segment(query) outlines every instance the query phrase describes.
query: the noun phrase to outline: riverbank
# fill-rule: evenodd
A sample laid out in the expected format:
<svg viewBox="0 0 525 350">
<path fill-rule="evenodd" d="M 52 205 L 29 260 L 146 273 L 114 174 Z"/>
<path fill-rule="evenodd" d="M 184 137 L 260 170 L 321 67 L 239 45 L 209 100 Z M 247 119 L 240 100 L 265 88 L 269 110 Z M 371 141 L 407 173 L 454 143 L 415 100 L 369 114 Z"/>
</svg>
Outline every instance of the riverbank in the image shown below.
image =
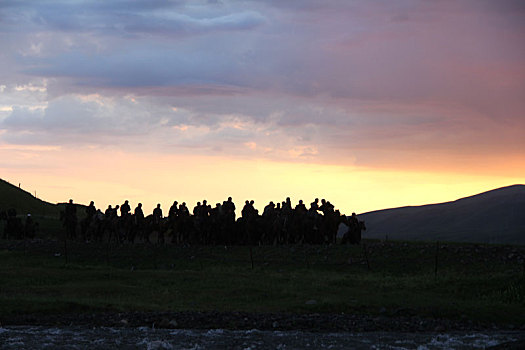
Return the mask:
<svg viewBox="0 0 525 350">
<path fill-rule="evenodd" d="M 125 312 L 46 314 L 28 314 L 12 315 L 8 317 L 0 317 L 1 326 L 15 326 L 19 325 L 28 326 L 34 325 L 52 327 L 76 326 L 93 327 L 117 327 L 128 328 L 143 327 L 167 329 L 213 329 L 246 330 L 255 329 L 273 331 L 284 331 L 297 330 L 313 332 L 440 332 L 525 331 L 525 325 L 508 325 L 503 328 L 495 324 L 465 320 L 433 319 L 416 316 L 391 316 L 381 315 L 377 316 L 369 315 L 322 313 L 304 314 L 282 313 L 217 312 L 208 312 L 187 311 L 183 312 Z"/>
</svg>

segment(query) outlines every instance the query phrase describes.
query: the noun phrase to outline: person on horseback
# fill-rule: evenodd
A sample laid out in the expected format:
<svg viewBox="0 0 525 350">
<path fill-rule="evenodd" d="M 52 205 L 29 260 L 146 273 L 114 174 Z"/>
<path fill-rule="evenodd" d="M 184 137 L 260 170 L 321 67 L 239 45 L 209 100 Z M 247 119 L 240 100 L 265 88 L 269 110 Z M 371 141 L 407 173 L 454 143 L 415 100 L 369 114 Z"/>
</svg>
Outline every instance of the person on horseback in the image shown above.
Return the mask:
<svg viewBox="0 0 525 350">
<path fill-rule="evenodd" d="M 314 203 L 313 201 L 310 205 L 310 209 L 309 210 L 313 212 L 317 212 L 318 209 L 319 211 L 319 203 L 318 205 L 319 199 L 317 198 L 315 198 Z"/>
<path fill-rule="evenodd" d="M 272 200 L 271 202 L 270 200 L 269 204 L 264 207 L 263 213 L 263 217 L 267 218 L 272 217 L 275 213 L 275 205 Z"/>
<path fill-rule="evenodd" d="M 81 219 L 81 231 L 82 239 L 88 241 L 91 237 L 91 233 L 90 227 L 92 224 L 94 219 L 97 212 L 97 209 L 95 208 L 94 201 L 91 201 L 89 205 L 85 210 L 86 216 L 82 221 Z"/>
<path fill-rule="evenodd" d="M 134 223 L 138 229 L 139 231 L 143 228 L 145 219 L 144 214 L 142 208 L 142 203 L 138 203 L 137 207 L 134 210 Z"/>
<path fill-rule="evenodd" d="M 185 202 L 183 202 L 179 207 L 179 217 L 183 217 L 185 218 L 190 216 L 189 210 Z"/>
<path fill-rule="evenodd" d="M 66 228 L 66 233 L 69 238 L 75 238 L 76 232 L 77 219 L 76 212 L 76 205 L 74 204 L 72 199 L 70 199 L 68 203 L 66 205 L 64 215 L 64 224 Z"/>
<path fill-rule="evenodd" d="M 178 208 L 178 202 L 176 201 L 175 200 L 169 210 L 168 216 L 171 222 L 175 221 L 176 218 L 178 214 L 179 209 Z"/>
<path fill-rule="evenodd" d="M 110 205 L 107 206 L 109 207 L 105 210 L 104 214 L 106 219 L 109 219 L 111 217 L 113 210 L 112 206 Z"/>
<path fill-rule="evenodd" d="M 155 224 L 159 224 L 163 216 L 161 206 L 160 204 L 157 204 L 157 206 L 153 211 L 153 220 Z"/>
<path fill-rule="evenodd" d="M 126 218 L 130 213 L 131 210 L 128 199 L 127 201 L 126 199 L 125 202 L 120 208 L 121 216 L 122 218 Z"/>
<path fill-rule="evenodd" d="M 232 197 L 228 197 L 228 200 L 223 202 L 223 211 L 228 219 L 232 221 L 235 221 L 235 209 L 236 209 L 235 205 L 232 200 Z"/>
<path fill-rule="evenodd" d="M 137 207 L 134 209 L 134 213 L 137 223 L 139 223 L 139 219 L 141 223 L 143 219 L 144 221 L 144 214 L 142 208 L 142 203 L 138 203 Z"/>
<path fill-rule="evenodd" d="M 201 209 L 201 205 L 200 200 L 193 209 L 193 216 L 198 217 L 200 217 Z"/>
<path fill-rule="evenodd" d="M 94 203 L 94 201 L 91 201 L 89 205 L 86 209 L 86 218 L 88 223 L 91 222 L 92 219 L 96 213 L 96 209 Z"/>
<path fill-rule="evenodd" d="M 299 200 L 299 202 L 297 206 L 296 204 L 295 211 L 296 213 L 305 214 L 307 211 L 306 207 L 303 202 L 303 200 Z"/>
</svg>

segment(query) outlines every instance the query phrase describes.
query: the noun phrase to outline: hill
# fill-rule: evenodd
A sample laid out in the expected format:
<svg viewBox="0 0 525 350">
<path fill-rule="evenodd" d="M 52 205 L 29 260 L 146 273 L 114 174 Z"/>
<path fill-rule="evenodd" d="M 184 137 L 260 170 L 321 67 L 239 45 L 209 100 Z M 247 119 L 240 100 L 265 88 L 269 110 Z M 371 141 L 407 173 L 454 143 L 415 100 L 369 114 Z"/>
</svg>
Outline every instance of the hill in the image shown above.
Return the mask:
<svg viewBox="0 0 525 350">
<path fill-rule="evenodd" d="M 49 216 L 57 217 L 59 214 L 59 210 L 58 206 L 38 199 L 28 192 L 20 188 L 15 186 L 4 180 L 0 179 L 0 210 L 6 210 L 10 208 L 15 208 L 18 214 L 27 214 Z"/>
<path fill-rule="evenodd" d="M 364 238 L 371 238 L 407 240 L 428 240 L 512 244 L 525 244 L 525 185 L 514 185 L 493 190 L 450 202 L 418 206 L 412 206 L 381 210 L 364 213 L 359 215 L 360 219 L 366 222 L 367 229 L 364 233 Z"/>
<path fill-rule="evenodd" d="M 57 230 L 61 229 L 62 226 L 59 220 L 61 207 L 60 205 L 48 203 L 37 198 L 28 192 L 4 180 L 0 179 L 0 211 L 12 208 L 16 209 L 18 216 L 22 217 L 30 213 L 39 225 L 39 231 L 46 235 L 56 235 Z M 3 232 L 3 222 L 0 222 L 0 236 Z"/>
</svg>

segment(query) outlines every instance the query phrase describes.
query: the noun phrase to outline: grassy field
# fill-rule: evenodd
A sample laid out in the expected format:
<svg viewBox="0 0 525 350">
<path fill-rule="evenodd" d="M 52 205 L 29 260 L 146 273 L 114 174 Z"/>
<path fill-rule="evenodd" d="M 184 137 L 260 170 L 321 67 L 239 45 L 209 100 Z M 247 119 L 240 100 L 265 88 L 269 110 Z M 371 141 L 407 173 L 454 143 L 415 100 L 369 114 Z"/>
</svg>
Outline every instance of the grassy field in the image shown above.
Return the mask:
<svg viewBox="0 0 525 350">
<path fill-rule="evenodd" d="M 363 246 L 226 247 L 189 247 L 140 245 L 116 247 L 104 244 L 68 243 L 67 263 L 62 242 L 16 242 L 0 241 L 0 314 L 6 316 L 23 313 L 48 313 L 115 311 L 212 311 L 285 312 L 301 313 L 305 312 L 364 313 L 388 316 L 407 315 L 473 320 L 501 324 L 525 324 L 525 284 L 524 267 L 525 247 L 480 245 L 365 241 Z"/>
</svg>

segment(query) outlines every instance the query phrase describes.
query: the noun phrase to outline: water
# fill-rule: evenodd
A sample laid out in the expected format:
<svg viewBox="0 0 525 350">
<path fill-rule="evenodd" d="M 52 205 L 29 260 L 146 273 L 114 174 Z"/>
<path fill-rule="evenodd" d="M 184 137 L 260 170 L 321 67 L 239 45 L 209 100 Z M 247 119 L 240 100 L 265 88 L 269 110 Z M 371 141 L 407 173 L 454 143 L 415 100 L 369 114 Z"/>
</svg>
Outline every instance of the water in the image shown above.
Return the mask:
<svg viewBox="0 0 525 350">
<path fill-rule="evenodd" d="M 137 328 L 117 328 L 99 327 L 95 328 L 77 327 L 68 327 L 54 328 L 34 326 L 13 326 L 0 329 L 0 349 L 106 349 L 110 348 L 129 349 L 241 349 L 245 350 L 266 349 L 413 349 L 421 350 L 432 349 L 481 349 L 507 342 L 525 339 L 525 334 L 516 332 L 473 333 L 406 333 L 384 332 L 354 333 L 316 333 L 297 331 L 261 331 L 257 330 L 241 331 L 232 331 L 219 329 L 211 330 L 177 330 L 153 329 L 145 327 Z"/>
</svg>

